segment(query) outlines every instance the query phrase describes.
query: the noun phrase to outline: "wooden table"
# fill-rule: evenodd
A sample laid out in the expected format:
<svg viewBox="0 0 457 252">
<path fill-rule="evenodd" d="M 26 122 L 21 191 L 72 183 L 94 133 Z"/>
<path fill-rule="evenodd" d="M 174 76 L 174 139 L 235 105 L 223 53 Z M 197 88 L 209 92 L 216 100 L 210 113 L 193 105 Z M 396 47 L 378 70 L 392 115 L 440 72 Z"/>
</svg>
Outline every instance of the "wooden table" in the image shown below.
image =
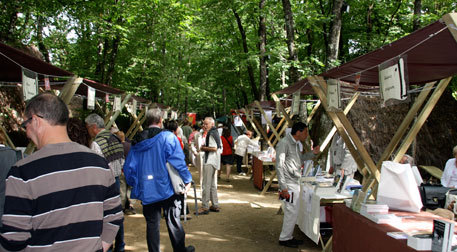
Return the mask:
<svg viewBox="0 0 457 252">
<path fill-rule="evenodd" d="M 265 179 L 265 172 L 264 166 L 268 166 L 276 164 L 273 162 L 264 162 L 253 155 L 253 166 L 252 164 L 253 180 L 254 186 L 260 190 L 264 189 Z M 272 181 L 271 177 L 269 181 Z"/>
<path fill-rule="evenodd" d="M 399 251 L 416 251 L 412 248 L 408 247 L 406 239 L 394 239 L 385 233 L 390 232 L 400 231 L 407 232 L 426 232 L 431 233 L 433 229 L 433 219 L 443 219 L 442 217 L 426 212 L 415 213 L 405 212 L 398 212 L 391 212 L 399 216 L 407 216 L 413 218 L 405 218 L 400 222 L 394 225 L 382 224 L 377 224 L 341 204 L 342 205 L 335 205 L 333 209 L 333 241 L 332 248 L 334 252 L 345 251 L 368 251 L 372 252 Z"/>
</svg>

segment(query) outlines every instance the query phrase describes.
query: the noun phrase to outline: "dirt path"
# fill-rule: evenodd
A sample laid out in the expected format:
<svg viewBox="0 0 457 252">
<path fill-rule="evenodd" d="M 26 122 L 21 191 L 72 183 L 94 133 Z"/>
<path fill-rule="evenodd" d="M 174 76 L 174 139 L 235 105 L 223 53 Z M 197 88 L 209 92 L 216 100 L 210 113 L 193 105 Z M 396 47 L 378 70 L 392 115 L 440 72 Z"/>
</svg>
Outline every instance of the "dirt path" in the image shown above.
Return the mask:
<svg viewBox="0 0 457 252">
<path fill-rule="evenodd" d="M 193 190 L 187 201 L 193 218 L 183 223 L 186 234 L 186 245 L 193 245 L 197 251 L 216 251 L 220 252 L 233 251 L 320 251 L 320 247 L 307 238 L 296 227 L 295 237 L 305 240 L 305 244 L 296 249 L 278 246 L 278 239 L 282 223 L 283 216 L 276 214 L 280 204 L 277 198 L 277 194 L 272 191 L 267 192 L 264 196 L 260 196 L 259 191 L 253 187 L 252 182 L 248 176 L 241 176 L 233 175 L 230 182 L 225 182 L 225 174 L 219 182 L 218 191 L 221 212 L 198 216 L 192 215 L 195 209 L 194 205 Z M 147 251 L 146 238 L 145 234 L 146 226 L 144 218 L 141 212 L 141 206 L 137 202 L 135 208 L 138 214 L 125 216 L 125 233 L 126 251 Z M 165 222 L 161 220 L 161 249 L 165 252 L 172 251 Z M 198 181 L 198 174 L 192 166 L 191 171 L 195 181 Z M 200 200 L 199 188 L 197 185 L 197 196 Z M 198 204 L 202 204 L 199 199 Z"/>
</svg>

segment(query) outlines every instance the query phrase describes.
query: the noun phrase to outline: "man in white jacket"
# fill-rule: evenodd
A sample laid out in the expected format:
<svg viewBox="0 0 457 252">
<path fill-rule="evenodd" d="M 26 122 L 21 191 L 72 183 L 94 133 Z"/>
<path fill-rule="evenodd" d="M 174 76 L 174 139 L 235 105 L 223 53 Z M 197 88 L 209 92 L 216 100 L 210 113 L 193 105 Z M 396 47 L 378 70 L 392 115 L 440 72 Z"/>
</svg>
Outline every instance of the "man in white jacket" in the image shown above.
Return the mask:
<svg viewBox="0 0 457 252">
<path fill-rule="evenodd" d="M 248 146 L 256 146 L 258 145 L 256 141 L 251 140 L 252 136 L 252 132 L 248 130 L 245 134 L 240 135 L 235 141 L 235 157 L 237 165 L 237 171 L 239 175 L 245 175 L 247 174 L 243 173 L 241 167 L 243 158 L 244 158 Z"/>
<path fill-rule="evenodd" d="M 299 245 L 303 244 L 303 241 L 293 238 L 292 234 L 297 220 L 299 207 L 298 202 L 300 188 L 299 186 L 299 182 L 301 175 L 301 169 L 304 161 L 312 159 L 317 154 L 320 152 L 320 147 L 316 146 L 311 152 L 305 153 L 301 152 L 302 147 L 300 142 L 305 141 L 308 135 L 308 129 L 307 124 L 300 122 L 294 124 L 290 133 L 280 140 L 276 148 L 276 166 L 278 181 L 280 189 L 280 199 L 282 199 L 282 208 L 284 212 L 283 224 L 279 239 L 279 245 L 283 246 L 296 248 Z"/>
</svg>

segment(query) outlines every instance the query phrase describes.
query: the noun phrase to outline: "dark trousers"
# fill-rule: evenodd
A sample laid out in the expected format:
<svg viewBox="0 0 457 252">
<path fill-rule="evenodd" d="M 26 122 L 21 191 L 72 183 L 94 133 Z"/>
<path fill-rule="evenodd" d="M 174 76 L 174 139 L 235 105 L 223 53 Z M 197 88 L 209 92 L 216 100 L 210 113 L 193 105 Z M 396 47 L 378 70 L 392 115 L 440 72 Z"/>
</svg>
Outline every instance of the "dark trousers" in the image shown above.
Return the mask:
<svg viewBox="0 0 457 252">
<path fill-rule="evenodd" d="M 164 215 L 168 230 L 169 235 L 173 249 L 176 252 L 186 251 L 185 244 L 185 233 L 180 221 L 181 203 L 182 202 L 181 197 L 177 195 L 174 195 L 165 200 L 143 206 L 143 214 L 145 217 L 147 225 L 147 238 L 148 250 L 151 252 L 160 252 L 160 230 L 159 226 L 161 217 L 161 211 L 163 208 Z"/>
<path fill-rule="evenodd" d="M 240 156 L 236 154 L 233 156 L 235 156 L 237 167 L 237 172 L 239 173 L 243 172 L 242 171 L 241 167 L 242 165 L 243 156 Z"/>
</svg>

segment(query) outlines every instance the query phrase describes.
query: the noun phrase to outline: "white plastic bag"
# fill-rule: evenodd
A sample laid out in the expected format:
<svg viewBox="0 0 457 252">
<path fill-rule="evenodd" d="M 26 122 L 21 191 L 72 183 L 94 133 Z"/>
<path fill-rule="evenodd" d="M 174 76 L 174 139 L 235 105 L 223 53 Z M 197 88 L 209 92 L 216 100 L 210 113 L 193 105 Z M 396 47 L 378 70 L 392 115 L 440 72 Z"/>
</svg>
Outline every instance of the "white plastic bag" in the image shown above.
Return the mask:
<svg viewBox="0 0 457 252">
<path fill-rule="evenodd" d="M 409 164 L 401 164 L 390 161 L 384 161 L 382 165 L 380 183 L 379 183 L 377 199 L 378 203 L 388 205 L 390 209 L 414 212 L 419 212 L 423 205 L 420 197 L 420 193 L 415 180 L 413 173 Z"/>
</svg>

